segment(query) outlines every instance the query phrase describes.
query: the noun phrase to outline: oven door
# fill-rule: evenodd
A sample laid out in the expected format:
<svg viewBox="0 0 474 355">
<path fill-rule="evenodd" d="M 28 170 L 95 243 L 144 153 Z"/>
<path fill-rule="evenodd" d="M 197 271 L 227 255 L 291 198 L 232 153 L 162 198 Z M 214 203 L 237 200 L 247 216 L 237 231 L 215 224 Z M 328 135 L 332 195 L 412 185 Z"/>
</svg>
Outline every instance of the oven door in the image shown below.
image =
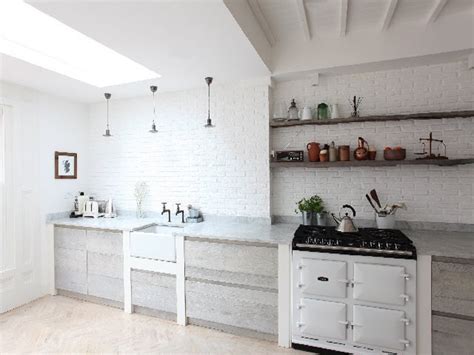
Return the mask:
<svg viewBox="0 0 474 355">
<path fill-rule="evenodd" d="M 302 258 L 298 264 L 296 265 L 299 278 L 296 280 L 298 289 L 299 288 L 304 296 L 319 296 L 341 298 L 345 298 L 346 297 L 348 281 L 347 278 L 347 263 L 343 261 L 335 261 L 306 258 Z"/>
<path fill-rule="evenodd" d="M 405 331 L 406 323 L 405 314 L 403 311 L 383 309 L 379 308 L 356 305 L 353 308 L 353 341 L 360 344 L 369 345 L 392 349 L 403 350 L 409 344 L 405 339 Z"/>
<path fill-rule="evenodd" d="M 400 266 L 360 263 L 354 263 L 354 271 L 353 280 L 354 284 L 353 291 L 353 299 L 358 300 L 372 302 L 383 304 L 404 305 L 408 297 L 406 294 L 406 279 L 407 275 L 404 267 Z"/>
<path fill-rule="evenodd" d="M 312 339 L 327 338 L 341 340 L 345 340 L 348 322 L 347 321 L 347 308 L 346 304 L 342 303 L 302 298 L 297 308 L 299 309 L 299 321 L 297 321 L 296 326 L 303 337 L 314 338 Z"/>
</svg>

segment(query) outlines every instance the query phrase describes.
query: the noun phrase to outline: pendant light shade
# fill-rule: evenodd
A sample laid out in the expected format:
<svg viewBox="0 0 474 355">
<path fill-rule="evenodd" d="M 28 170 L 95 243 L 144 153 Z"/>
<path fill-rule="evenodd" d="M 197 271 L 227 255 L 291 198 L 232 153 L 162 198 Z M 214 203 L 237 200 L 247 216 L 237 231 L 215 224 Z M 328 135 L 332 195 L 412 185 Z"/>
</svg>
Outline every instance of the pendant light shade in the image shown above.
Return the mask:
<svg viewBox="0 0 474 355">
<path fill-rule="evenodd" d="M 211 77 L 206 77 L 205 80 L 208 86 L 208 115 L 207 122 L 204 127 L 209 128 L 215 127 L 212 123 L 212 121 L 210 115 L 210 86 L 213 81 L 213 78 Z"/>
<path fill-rule="evenodd" d="M 105 137 L 110 137 L 112 136 L 110 132 L 109 121 L 109 101 L 111 97 L 111 94 L 109 93 L 104 93 L 105 98 L 107 103 L 107 109 L 106 113 L 107 117 L 106 129 L 105 134 L 102 135 Z"/>
<path fill-rule="evenodd" d="M 156 125 L 155 121 L 156 117 L 156 107 L 155 98 L 155 94 L 158 88 L 156 87 L 158 86 L 150 86 L 150 89 L 152 93 L 153 99 L 153 119 L 151 129 L 148 131 L 151 133 L 158 133 L 158 130 L 156 129 Z"/>
</svg>

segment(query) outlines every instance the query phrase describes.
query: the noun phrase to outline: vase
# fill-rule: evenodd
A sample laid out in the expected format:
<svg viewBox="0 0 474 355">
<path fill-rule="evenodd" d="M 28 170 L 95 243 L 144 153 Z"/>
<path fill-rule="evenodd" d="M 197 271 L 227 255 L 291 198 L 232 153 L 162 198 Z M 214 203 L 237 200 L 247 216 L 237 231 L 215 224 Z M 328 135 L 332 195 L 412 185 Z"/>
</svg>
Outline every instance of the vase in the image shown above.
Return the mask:
<svg viewBox="0 0 474 355">
<path fill-rule="evenodd" d="M 309 211 L 302 211 L 302 225 L 303 225 L 307 226 L 312 225 L 312 221 L 313 213 Z"/>
<path fill-rule="evenodd" d="M 387 215 L 389 214 L 382 214 L 376 213 L 376 220 L 377 228 L 382 229 L 395 229 L 396 219 L 394 214 Z"/>
<path fill-rule="evenodd" d="M 137 218 L 144 218 L 144 213 L 142 208 L 142 204 L 141 202 L 137 202 L 136 217 Z"/>
</svg>

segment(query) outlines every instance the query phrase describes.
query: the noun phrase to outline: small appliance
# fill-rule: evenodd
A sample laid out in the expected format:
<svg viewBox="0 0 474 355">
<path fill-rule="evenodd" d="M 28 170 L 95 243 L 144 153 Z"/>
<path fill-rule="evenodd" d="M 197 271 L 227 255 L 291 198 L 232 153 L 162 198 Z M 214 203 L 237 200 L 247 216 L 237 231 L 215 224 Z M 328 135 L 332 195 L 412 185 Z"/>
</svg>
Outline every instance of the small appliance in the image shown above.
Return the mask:
<svg viewBox="0 0 474 355">
<path fill-rule="evenodd" d="M 104 217 L 104 213 L 99 211 L 101 211 L 99 201 L 92 200 L 85 202 L 85 209 L 83 215 L 83 217 L 94 218 Z"/>
<path fill-rule="evenodd" d="M 288 162 L 303 162 L 304 160 L 304 152 L 301 150 L 290 150 L 288 151 L 276 151 L 275 154 L 275 161 Z"/>
</svg>

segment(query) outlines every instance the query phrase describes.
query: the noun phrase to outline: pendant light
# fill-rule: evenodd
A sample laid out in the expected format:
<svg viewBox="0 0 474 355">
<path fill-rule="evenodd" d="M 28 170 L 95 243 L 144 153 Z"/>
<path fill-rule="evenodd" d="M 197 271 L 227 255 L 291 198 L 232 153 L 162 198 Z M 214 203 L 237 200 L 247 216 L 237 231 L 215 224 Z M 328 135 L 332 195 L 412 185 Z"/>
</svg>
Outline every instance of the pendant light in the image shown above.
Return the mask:
<svg viewBox="0 0 474 355">
<path fill-rule="evenodd" d="M 155 94 L 157 90 L 157 86 L 150 86 L 150 89 L 152 93 L 153 97 L 153 117 L 152 126 L 150 130 L 148 131 L 151 133 L 158 133 L 158 130 L 156 129 L 156 125 L 155 121 L 156 117 L 156 107 L 155 98 Z"/>
<path fill-rule="evenodd" d="M 208 86 L 208 116 L 206 125 L 203 127 L 210 128 L 215 127 L 212 123 L 212 121 L 210 115 L 210 86 L 213 80 L 213 78 L 211 77 L 206 77 L 205 80 Z"/>
<path fill-rule="evenodd" d="M 110 132 L 109 123 L 109 101 L 111 97 L 111 94 L 109 93 L 104 93 L 105 98 L 107 103 L 107 122 L 105 134 L 102 136 L 106 137 L 110 137 L 112 136 Z"/>
</svg>

